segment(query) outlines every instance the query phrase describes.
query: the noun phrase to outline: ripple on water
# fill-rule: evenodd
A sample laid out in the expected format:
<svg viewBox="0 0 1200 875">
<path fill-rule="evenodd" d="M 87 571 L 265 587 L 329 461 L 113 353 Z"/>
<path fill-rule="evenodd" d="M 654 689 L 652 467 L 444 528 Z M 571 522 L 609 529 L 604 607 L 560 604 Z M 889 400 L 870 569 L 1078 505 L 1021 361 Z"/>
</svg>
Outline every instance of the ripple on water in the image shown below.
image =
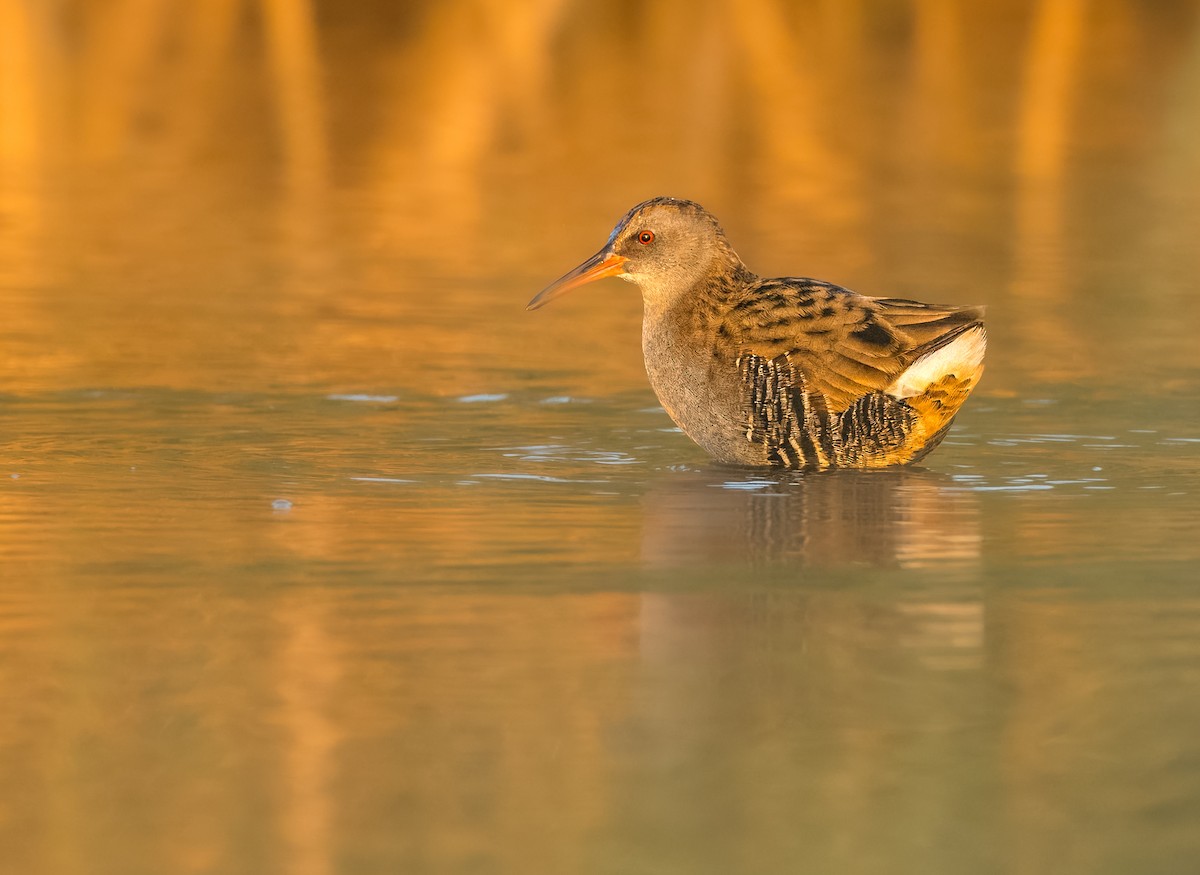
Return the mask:
<svg viewBox="0 0 1200 875">
<path fill-rule="evenodd" d="M 642 460 L 626 452 L 610 450 L 588 450 L 561 444 L 536 445 L 499 448 L 505 457 L 527 462 L 548 463 L 585 463 L 607 465 L 633 465 L 644 464 Z"/>
<path fill-rule="evenodd" d="M 358 403 L 371 403 L 380 404 L 393 403 L 399 400 L 399 396 L 393 395 L 353 394 L 331 394 L 327 396 L 327 400 L 336 401 L 342 401 Z"/>
<path fill-rule="evenodd" d="M 776 481 L 765 479 L 748 479 L 739 481 L 727 481 L 711 484 L 713 486 L 728 490 L 747 491 L 753 492 L 774 487 L 778 485 Z"/>
<path fill-rule="evenodd" d="M 553 483 L 576 484 L 587 484 L 606 483 L 606 480 L 571 478 L 525 473 L 509 472 L 507 473 L 478 473 L 470 475 L 475 479 L 510 481 L 531 481 Z"/>
</svg>

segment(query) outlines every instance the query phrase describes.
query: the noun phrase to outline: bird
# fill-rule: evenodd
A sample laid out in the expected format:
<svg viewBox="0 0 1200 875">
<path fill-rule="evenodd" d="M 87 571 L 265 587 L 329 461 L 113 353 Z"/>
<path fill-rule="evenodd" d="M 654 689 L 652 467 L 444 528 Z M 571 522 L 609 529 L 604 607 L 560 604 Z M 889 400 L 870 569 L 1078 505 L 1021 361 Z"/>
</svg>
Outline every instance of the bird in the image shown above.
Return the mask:
<svg viewBox="0 0 1200 875">
<path fill-rule="evenodd" d="M 758 468 L 777 467 L 809 471 L 836 468 L 878 468 L 919 462 L 942 441 L 958 411 L 981 377 L 986 343 L 983 306 L 938 305 L 900 298 L 869 297 L 828 282 L 802 277 L 761 278 L 749 270 L 732 247 L 715 216 L 694 201 L 658 196 L 633 207 L 615 226 L 602 249 L 546 287 L 526 305 L 534 311 L 573 289 L 606 277 L 616 277 L 640 287 L 643 303 L 642 344 L 647 376 L 664 410 L 682 431 L 719 463 Z"/>
</svg>

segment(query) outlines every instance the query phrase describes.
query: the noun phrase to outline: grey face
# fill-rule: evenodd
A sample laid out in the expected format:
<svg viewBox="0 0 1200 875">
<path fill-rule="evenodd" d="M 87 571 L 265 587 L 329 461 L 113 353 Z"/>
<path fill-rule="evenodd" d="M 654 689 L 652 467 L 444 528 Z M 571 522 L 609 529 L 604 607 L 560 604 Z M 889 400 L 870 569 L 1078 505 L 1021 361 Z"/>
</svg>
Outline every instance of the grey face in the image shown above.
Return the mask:
<svg viewBox="0 0 1200 875">
<path fill-rule="evenodd" d="M 721 231 L 714 218 L 700 206 L 691 202 L 671 199 L 657 199 L 641 205 L 629 213 L 615 229 L 610 244 L 614 253 L 627 259 L 624 278 L 644 286 L 663 287 L 689 287 L 705 270 L 720 246 Z"/>
<path fill-rule="evenodd" d="M 647 306 L 660 306 L 694 286 L 711 268 L 714 259 L 729 251 L 717 222 L 707 211 L 693 202 L 668 198 L 657 198 L 634 207 L 615 227 L 604 248 L 589 259 L 551 284 L 530 302 L 527 309 L 536 309 L 571 289 L 604 277 L 616 276 L 639 285 Z"/>
</svg>

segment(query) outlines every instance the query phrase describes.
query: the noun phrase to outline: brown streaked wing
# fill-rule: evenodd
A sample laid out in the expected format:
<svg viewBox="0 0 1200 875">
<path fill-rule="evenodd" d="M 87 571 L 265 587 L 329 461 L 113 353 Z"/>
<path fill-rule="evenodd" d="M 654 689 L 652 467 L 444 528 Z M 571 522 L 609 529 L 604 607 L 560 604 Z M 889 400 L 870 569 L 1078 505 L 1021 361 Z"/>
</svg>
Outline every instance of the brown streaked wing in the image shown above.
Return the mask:
<svg viewBox="0 0 1200 875">
<path fill-rule="evenodd" d="M 785 355 L 792 367 L 802 371 L 809 390 L 824 395 L 829 412 L 842 412 L 864 395 L 886 389 L 904 369 L 938 341 L 963 326 L 982 320 L 982 308 L 929 305 L 907 300 L 870 298 L 827 283 L 790 278 L 781 280 L 764 280 L 747 289 L 747 295 L 727 312 L 741 351 L 771 359 Z"/>
</svg>

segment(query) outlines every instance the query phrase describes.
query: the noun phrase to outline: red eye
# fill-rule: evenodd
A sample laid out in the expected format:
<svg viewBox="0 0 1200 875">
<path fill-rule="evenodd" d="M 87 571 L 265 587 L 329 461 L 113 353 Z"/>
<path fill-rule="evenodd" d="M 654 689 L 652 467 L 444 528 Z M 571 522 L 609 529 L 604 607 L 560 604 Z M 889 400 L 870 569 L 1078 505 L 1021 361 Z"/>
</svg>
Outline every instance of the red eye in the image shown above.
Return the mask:
<svg viewBox="0 0 1200 875">
<path fill-rule="evenodd" d="M 637 237 L 638 242 L 644 245 L 648 245 L 654 241 L 655 237 L 654 233 L 649 230 L 642 230 Z"/>
</svg>

